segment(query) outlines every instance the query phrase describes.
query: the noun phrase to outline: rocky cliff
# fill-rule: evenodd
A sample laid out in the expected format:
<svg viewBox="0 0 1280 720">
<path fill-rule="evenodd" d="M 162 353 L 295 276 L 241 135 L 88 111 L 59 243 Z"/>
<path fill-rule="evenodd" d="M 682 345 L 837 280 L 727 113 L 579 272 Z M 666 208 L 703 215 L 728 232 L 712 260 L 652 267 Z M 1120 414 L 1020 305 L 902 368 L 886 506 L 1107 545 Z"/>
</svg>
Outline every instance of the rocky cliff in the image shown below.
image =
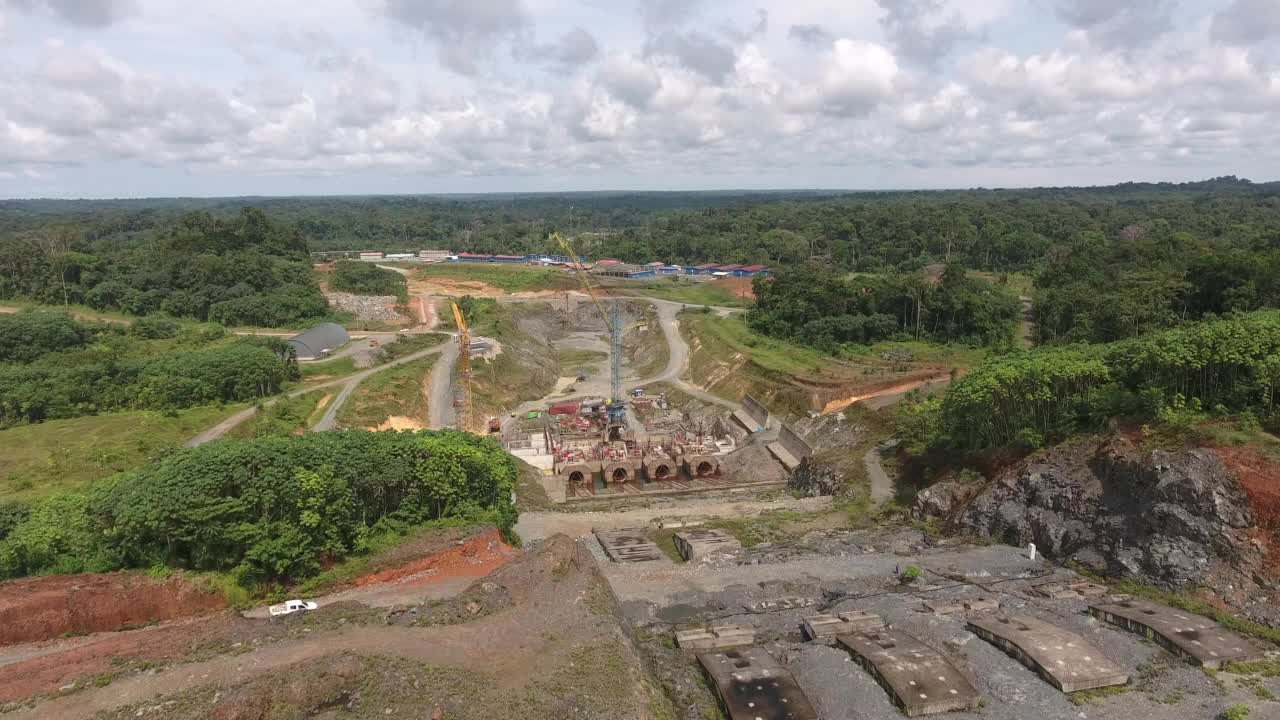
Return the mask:
<svg viewBox="0 0 1280 720">
<path fill-rule="evenodd" d="M 1213 450 L 1200 448 L 1176 451 L 1143 451 L 1124 438 L 1117 437 L 1101 442 L 1078 443 L 1051 449 L 1001 473 L 994 481 L 973 484 L 941 483 L 921 492 L 916 501 L 916 513 L 942 517 L 953 531 L 986 535 L 1008 544 L 1022 546 L 1033 541 L 1046 556 L 1061 561 L 1072 559 L 1104 572 L 1175 588 L 1207 586 L 1238 602 L 1247 603 L 1263 588 L 1273 588 L 1271 580 L 1262 574 L 1266 534 L 1257 531 L 1247 497 L 1240 484 Z"/>
</svg>

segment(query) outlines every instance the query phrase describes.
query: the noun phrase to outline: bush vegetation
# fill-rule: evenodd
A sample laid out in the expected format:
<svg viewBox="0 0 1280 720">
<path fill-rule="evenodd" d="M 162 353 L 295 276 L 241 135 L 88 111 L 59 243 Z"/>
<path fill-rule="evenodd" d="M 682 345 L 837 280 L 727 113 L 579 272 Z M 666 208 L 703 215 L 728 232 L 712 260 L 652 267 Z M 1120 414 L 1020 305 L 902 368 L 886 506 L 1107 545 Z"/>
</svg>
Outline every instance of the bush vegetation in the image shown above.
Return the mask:
<svg viewBox="0 0 1280 720">
<path fill-rule="evenodd" d="M 1018 445 L 1034 448 L 1080 430 L 1098 429 L 1109 419 L 1118 417 L 1139 421 L 1156 420 L 1174 422 L 1212 410 L 1218 414 L 1243 413 L 1266 429 L 1280 429 L 1280 411 L 1275 394 L 1280 383 L 1280 311 L 1264 311 L 1199 322 L 1114 343 L 1089 346 L 1052 347 L 1010 354 L 988 362 L 953 383 L 942 403 L 910 404 L 899 410 L 899 418 L 913 435 L 908 439 L 914 446 L 949 443 L 965 449 Z M 937 422 L 920 417 L 931 413 L 941 417 Z"/>
<path fill-rule="evenodd" d="M 340 260 L 336 262 L 334 271 L 328 280 L 331 289 L 363 295 L 373 295 L 396 296 L 403 299 L 407 296 L 407 287 L 405 278 L 399 273 L 381 268 L 372 263 L 348 260 Z"/>
<path fill-rule="evenodd" d="M 449 518 L 494 522 L 509 538 L 517 515 L 512 499 L 517 473 L 514 460 L 490 439 L 452 431 L 411 433 L 350 431 L 243 440 L 225 440 L 172 453 L 145 467 L 96 482 L 84 491 L 54 495 L 3 521 L 10 527 L 0 536 L 0 577 L 160 566 L 230 572 L 242 584 L 302 578 L 316 574 L 325 563 L 365 550 L 371 536 Z"/>
<path fill-rule="evenodd" d="M 220 326 L 181 326 L 167 318 L 152 317 L 132 328 L 115 324 L 90 325 L 77 322 L 63 313 L 43 311 L 0 316 L 0 356 L 12 362 L 0 362 L 0 426 L 76 417 L 105 411 L 131 409 L 174 410 L 208 404 L 256 399 L 277 393 L 286 381 L 299 378 L 298 367 L 287 345 L 277 338 L 263 337 L 229 340 Z"/>
</svg>

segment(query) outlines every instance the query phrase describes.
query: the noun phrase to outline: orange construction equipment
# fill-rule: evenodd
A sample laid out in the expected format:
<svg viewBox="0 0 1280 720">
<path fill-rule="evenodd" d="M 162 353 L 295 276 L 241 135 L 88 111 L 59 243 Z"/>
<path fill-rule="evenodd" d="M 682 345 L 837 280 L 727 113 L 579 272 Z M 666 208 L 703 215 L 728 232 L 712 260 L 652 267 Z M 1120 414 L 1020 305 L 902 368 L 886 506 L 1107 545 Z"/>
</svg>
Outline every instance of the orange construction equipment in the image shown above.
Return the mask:
<svg viewBox="0 0 1280 720">
<path fill-rule="evenodd" d="M 468 431 L 473 412 L 473 406 L 471 382 L 472 377 L 470 347 L 470 340 L 467 326 L 462 312 L 456 303 L 451 303 L 452 310 L 458 332 L 460 351 L 461 374 L 463 378 L 465 398 L 463 404 L 461 416 L 458 420 L 457 425 L 460 430 Z"/>
</svg>

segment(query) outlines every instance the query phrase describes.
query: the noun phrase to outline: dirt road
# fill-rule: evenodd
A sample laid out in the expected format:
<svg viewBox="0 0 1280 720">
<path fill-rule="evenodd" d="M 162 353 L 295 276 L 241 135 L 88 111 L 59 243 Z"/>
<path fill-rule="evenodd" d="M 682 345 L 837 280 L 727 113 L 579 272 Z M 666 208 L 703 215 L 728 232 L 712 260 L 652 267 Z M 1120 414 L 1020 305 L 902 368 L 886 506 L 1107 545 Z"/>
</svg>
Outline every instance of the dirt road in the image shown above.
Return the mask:
<svg viewBox="0 0 1280 720">
<path fill-rule="evenodd" d="M 433 365 L 430 376 L 430 388 L 428 400 L 429 416 L 428 429 L 440 429 L 455 423 L 453 403 L 452 381 L 454 368 L 460 354 L 459 343 L 451 341 L 445 347 L 439 360 Z"/>
<path fill-rule="evenodd" d="M 331 430 L 334 426 L 337 412 L 357 386 L 369 376 L 443 351 L 451 343 L 443 343 L 438 345 L 418 351 L 381 365 L 361 371 L 346 377 L 298 389 L 263 402 L 261 407 L 270 407 L 282 398 L 292 398 L 320 389 L 341 387 L 337 397 L 327 406 L 325 414 L 312 431 Z M 254 416 L 258 410 L 256 406 L 235 414 L 209 429 L 198 434 L 185 443 L 185 447 L 195 447 L 220 438 L 233 429 Z"/>
</svg>

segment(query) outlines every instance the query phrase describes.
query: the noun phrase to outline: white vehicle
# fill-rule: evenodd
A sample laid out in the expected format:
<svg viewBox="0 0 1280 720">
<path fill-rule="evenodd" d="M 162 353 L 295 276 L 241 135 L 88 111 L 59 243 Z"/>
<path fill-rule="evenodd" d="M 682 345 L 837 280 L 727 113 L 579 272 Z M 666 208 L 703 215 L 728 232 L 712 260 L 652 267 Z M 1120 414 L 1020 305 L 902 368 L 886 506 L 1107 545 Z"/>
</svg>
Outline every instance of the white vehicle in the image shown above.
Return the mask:
<svg viewBox="0 0 1280 720">
<path fill-rule="evenodd" d="M 294 599 L 295 600 L 289 600 L 282 604 L 273 605 L 269 607 L 269 612 L 271 616 L 279 616 L 291 614 L 297 612 L 302 612 L 316 610 L 318 606 L 317 602 Z"/>
</svg>

